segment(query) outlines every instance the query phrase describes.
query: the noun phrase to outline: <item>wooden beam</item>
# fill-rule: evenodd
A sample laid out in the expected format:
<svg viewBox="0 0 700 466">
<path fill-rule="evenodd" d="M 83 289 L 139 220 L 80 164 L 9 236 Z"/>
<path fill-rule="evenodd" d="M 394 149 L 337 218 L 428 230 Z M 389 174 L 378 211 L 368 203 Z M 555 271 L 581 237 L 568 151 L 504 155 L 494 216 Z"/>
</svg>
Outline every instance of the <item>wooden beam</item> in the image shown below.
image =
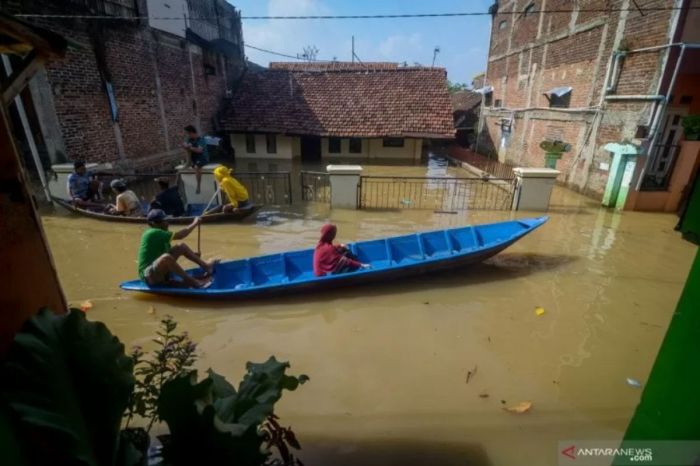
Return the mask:
<svg viewBox="0 0 700 466">
<path fill-rule="evenodd" d="M 0 235 L 2 239 L 1 263 L 3 274 L 0 283 L 0 356 L 4 353 L 16 333 L 27 319 L 33 315 L 42 307 L 48 307 L 57 313 L 65 313 L 67 307 L 43 229 L 28 188 L 28 183 L 10 130 L 6 108 L 0 106 Z"/>
<path fill-rule="evenodd" d="M 52 58 L 60 58 L 64 56 L 67 45 L 66 39 L 60 35 L 53 32 L 30 24 L 13 17 L 5 13 L 0 12 L 0 35 L 8 36 L 16 41 L 29 44 L 42 55 Z"/>
<path fill-rule="evenodd" d="M 19 94 L 29 82 L 34 75 L 40 70 L 43 65 L 44 60 L 39 56 L 37 56 L 36 51 L 32 51 L 23 61 L 17 69 L 12 74 L 8 79 L 8 84 L 2 88 L 2 105 L 7 106 L 11 103 L 15 96 Z"/>
</svg>

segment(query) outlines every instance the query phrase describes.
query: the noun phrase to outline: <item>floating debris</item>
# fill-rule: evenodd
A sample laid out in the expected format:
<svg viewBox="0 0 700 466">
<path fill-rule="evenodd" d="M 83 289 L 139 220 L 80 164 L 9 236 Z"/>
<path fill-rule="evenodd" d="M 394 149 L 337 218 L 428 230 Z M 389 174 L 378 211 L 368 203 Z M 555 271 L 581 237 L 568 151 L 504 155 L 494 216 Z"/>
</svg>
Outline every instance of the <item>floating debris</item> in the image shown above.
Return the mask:
<svg viewBox="0 0 700 466">
<path fill-rule="evenodd" d="M 87 312 L 93 308 L 93 305 L 91 301 L 89 300 L 85 300 L 80 304 L 79 308 L 82 312 L 86 313 Z"/>
<path fill-rule="evenodd" d="M 503 407 L 504 410 L 513 413 L 518 414 L 522 414 L 529 411 L 532 407 L 533 403 L 530 401 L 523 401 L 513 406 Z"/>
<path fill-rule="evenodd" d="M 629 378 L 629 376 L 626 380 L 626 383 L 630 386 L 636 388 L 640 388 L 642 387 L 642 383 L 639 381 L 633 378 Z"/>
<path fill-rule="evenodd" d="M 466 379 L 466 384 L 468 384 L 469 383 L 471 378 L 476 374 L 478 366 L 476 364 L 473 369 L 467 372 Z"/>
<path fill-rule="evenodd" d="M 489 398 L 490 395 L 487 393 L 480 393 L 478 396 L 483 399 Z"/>
<path fill-rule="evenodd" d="M 149 315 L 155 315 L 156 313 L 156 309 L 152 304 L 147 311 Z"/>
<path fill-rule="evenodd" d="M 535 308 L 535 315 L 539 317 L 545 314 L 545 311 L 543 307 L 542 307 L 539 306 Z"/>
</svg>

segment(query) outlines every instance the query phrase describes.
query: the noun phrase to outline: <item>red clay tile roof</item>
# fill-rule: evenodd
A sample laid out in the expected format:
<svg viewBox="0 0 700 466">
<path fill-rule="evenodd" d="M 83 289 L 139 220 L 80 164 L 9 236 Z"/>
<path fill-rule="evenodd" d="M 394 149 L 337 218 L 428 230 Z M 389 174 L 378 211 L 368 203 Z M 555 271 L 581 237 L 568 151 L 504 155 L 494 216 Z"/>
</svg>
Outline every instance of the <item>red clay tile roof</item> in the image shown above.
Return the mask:
<svg viewBox="0 0 700 466">
<path fill-rule="evenodd" d="M 452 93 L 450 97 L 454 111 L 462 110 L 463 111 L 469 110 L 475 107 L 481 103 L 481 99 L 482 95 L 478 93 L 470 91 L 457 91 L 459 92 Z"/>
<path fill-rule="evenodd" d="M 328 71 L 351 70 L 380 70 L 395 69 L 399 67 L 399 63 L 395 62 L 369 62 L 365 63 L 332 61 L 333 62 L 269 62 L 269 68 L 275 70 L 306 71 Z"/>
<path fill-rule="evenodd" d="M 256 73 L 247 72 L 221 115 L 222 129 L 233 132 L 264 132 L 306 135 L 349 137 L 407 137 L 454 138 L 452 108 L 447 89 L 445 69 L 429 68 L 399 67 L 392 70 L 370 71 L 334 71 L 320 72 L 272 70 Z"/>
</svg>

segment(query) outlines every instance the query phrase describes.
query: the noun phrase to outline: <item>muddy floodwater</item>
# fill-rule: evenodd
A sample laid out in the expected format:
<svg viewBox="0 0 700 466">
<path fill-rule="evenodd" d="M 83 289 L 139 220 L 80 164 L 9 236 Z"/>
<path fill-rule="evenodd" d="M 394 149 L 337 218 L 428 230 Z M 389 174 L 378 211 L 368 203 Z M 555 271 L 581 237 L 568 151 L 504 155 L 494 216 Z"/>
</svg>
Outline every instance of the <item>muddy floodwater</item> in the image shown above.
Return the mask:
<svg viewBox="0 0 700 466">
<path fill-rule="evenodd" d="M 234 382 L 240 381 L 246 361 L 264 361 L 269 355 L 292 362 L 291 374 L 307 373 L 312 380 L 295 392 L 286 392 L 277 409 L 283 423 L 292 425 L 304 449 L 298 454 L 306 465 L 376 465 L 405 464 L 456 465 L 556 465 L 560 439 L 620 439 L 642 391 L 626 384 L 627 377 L 645 382 L 689 270 L 694 248 L 673 231 L 676 216 L 630 212 L 622 214 L 597 208 L 596 202 L 556 188 L 549 222 L 493 259 L 461 271 L 316 294 L 236 302 L 202 302 L 161 298 L 121 292 L 117 283 L 136 277 L 136 253 L 142 227 L 79 218 L 57 211 L 42 217 L 64 291 L 72 304 L 91 299 L 90 318 L 103 321 L 127 345 L 148 344 L 160 317 L 170 313 L 200 344 L 199 370 L 211 367 Z M 422 210 L 380 211 L 330 211 L 325 205 L 312 205 L 263 209 L 257 218 L 241 225 L 205 225 L 201 230 L 204 257 L 235 258 L 314 246 L 321 224 L 330 220 L 339 226 L 339 240 L 349 241 L 529 216 L 527 212 L 481 211 L 440 214 Z M 524 414 L 511 414 L 502 408 L 531 400 L 533 409 Z M 196 232 L 186 241 L 196 247 Z M 544 315 L 535 315 L 536 306 L 544 308 Z"/>
</svg>

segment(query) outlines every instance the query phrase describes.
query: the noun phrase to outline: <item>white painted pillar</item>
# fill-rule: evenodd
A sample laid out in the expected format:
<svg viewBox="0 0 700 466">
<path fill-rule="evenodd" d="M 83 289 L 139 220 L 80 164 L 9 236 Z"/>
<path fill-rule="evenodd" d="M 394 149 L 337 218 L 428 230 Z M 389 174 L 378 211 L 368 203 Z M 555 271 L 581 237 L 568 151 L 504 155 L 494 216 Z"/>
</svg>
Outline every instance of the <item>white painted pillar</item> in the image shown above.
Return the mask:
<svg viewBox="0 0 700 466">
<path fill-rule="evenodd" d="M 327 170 L 330 179 L 331 197 L 331 208 L 341 208 L 356 209 L 358 202 L 358 192 L 362 167 L 358 165 L 328 165 Z"/>
<path fill-rule="evenodd" d="M 542 211 L 548 210 L 553 186 L 560 171 L 548 168 L 533 168 L 518 167 L 513 169 L 517 179 L 512 209 L 517 210 Z"/>
<path fill-rule="evenodd" d="M 182 182 L 186 203 L 191 204 L 207 204 L 217 190 L 217 184 L 213 172 L 215 168 L 220 164 L 207 164 L 202 167 L 201 191 L 198 195 L 196 192 L 196 173 L 194 169 L 188 166 L 181 165 L 175 168 L 179 173 Z M 218 194 L 218 203 L 216 199 L 212 205 L 216 205 L 221 203 L 221 193 Z"/>
<path fill-rule="evenodd" d="M 74 172 L 74 167 L 73 163 L 65 163 L 63 164 L 55 164 L 51 166 L 51 170 L 53 173 L 53 177 L 49 178 L 48 184 L 48 188 L 52 195 L 55 197 L 68 201 L 72 200 L 69 192 L 68 181 L 70 174 Z M 109 171 L 113 169 L 112 164 L 106 163 L 86 163 L 86 170 L 93 173 L 103 171 Z"/>
</svg>

